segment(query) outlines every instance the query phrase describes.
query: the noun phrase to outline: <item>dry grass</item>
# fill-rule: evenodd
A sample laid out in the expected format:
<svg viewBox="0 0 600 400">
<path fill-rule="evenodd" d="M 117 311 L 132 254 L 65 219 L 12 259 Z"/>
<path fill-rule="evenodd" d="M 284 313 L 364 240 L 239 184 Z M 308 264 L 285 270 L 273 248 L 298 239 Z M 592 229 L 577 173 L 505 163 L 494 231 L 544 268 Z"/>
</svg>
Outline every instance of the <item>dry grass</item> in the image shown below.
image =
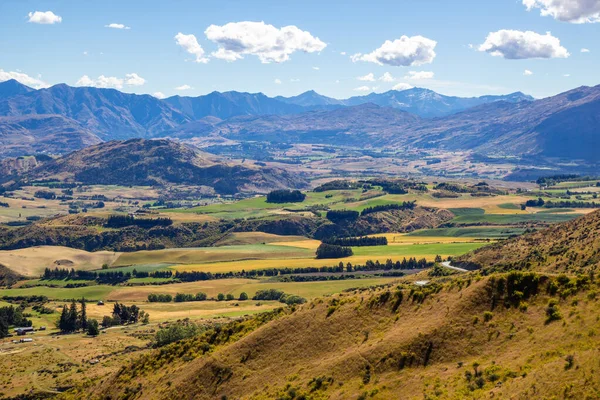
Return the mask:
<svg viewBox="0 0 600 400">
<path fill-rule="evenodd" d="M 79 270 L 87 270 L 100 269 L 104 263 L 110 265 L 119 257 L 120 253 L 107 251 L 93 252 L 58 246 L 37 246 L 23 249 L 4 251 L 0 251 L 0 263 L 22 275 L 32 277 L 37 277 L 41 275 L 46 267 L 52 267 L 73 268 Z"/>
<path fill-rule="evenodd" d="M 218 246 L 235 245 L 269 244 L 285 245 L 289 242 L 302 241 L 307 239 L 302 236 L 286 236 L 267 233 L 259 232 L 235 232 L 228 235 L 217 243 Z M 294 246 L 297 247 L 304 247 L 302 246 Z"/>
</svg>

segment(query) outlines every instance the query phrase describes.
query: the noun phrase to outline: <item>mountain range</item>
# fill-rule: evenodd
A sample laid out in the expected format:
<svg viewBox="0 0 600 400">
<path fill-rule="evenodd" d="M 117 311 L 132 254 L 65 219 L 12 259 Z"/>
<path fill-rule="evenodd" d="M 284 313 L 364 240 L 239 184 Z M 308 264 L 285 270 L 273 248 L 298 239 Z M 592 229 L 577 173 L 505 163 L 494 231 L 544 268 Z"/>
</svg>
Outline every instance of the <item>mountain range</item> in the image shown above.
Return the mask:
<svg viewBox="0 0 600 400">
<path fill-rule="evenodd" d="M 537 101 L 519 92 L 504 96 L 484 96 L 476 98 L 462 98 L 441 95 L 430 90 L 415 88 L 336 100 L 311 91 L 292 97 L 269 97 L 261 93 L 215 92 L 199 97 L 174 96 L 163 100 L 147 95 L 126 94 L 117 90 L 69 86 L 61 84 L 45 89 L 35 90 L 11 80 L 0 84 L 0 156 L 15 156 L 43 151 L 49 153 L 65 153 L 104 141 L 137 138 L 154 138 L 169 137 L 187 140 L 210 137 L 238 141 L 272 141 L 286 143 L 313 143 L 370 147 L 382 146 L 471 151 L 486 155 L 535 156 L 600 163 L 600 156 L 597 151 L 600 87 L 583 87 Z"/>
</svg>

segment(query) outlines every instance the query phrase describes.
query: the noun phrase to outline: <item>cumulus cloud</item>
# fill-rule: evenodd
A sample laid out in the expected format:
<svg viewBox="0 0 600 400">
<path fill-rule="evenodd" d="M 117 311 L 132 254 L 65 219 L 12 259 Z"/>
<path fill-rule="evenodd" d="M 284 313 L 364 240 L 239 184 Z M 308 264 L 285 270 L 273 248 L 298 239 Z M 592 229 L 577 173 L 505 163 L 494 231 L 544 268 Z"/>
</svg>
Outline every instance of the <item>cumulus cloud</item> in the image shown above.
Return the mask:
<svg viewBox="0 0 600 400">
<path fill-rule="evenodd" d="M 125 86 L 141 86 L 145 84 L 146 80 L 135 73 L 129 73 L 131 74 L 126 74 L 125 78 L 121 78 L 117 77 L 100 75 L 98 78 L 94 79 L 91 78 L 87 75 L 83 75 L 76 83 L 77 86 L 91 87 L 102 88 L 108 88 L 121 89 Z"/>
<path fill-rule="evenodd" d="M 527 70 L 524 70 L 523 75 L 525 76 L 529 76 L 533 75 L 533 72 L 529 70 L 525 69 Z"/>
<path fill-rule="evenodd" d="M 358 76 L 356 79 L 360 81 L 375 81 L 375 78 L 373 73 L 369 73 L 366 75 L 362 76 Z"/>
<path fill-rule="evenodd" d="M 370 53 L 366 54 L 358 53 L 350 57 L 353 62 L 362 61 L 375 63 L 380 65 L 401 66 L 415 66 L 432 63 L 436 55 L 434 50 L 437 44 L 436 41 L 420 36 L 409 37 L 404 35 L 400 38 L 393 41 L 386 40 L 382 46 Z"/>
<path fill-rule="evenodd" d="M 55 14 L 51 11 L 41 12 L 43 11 L 37 11 L 33 12 L 29 12 L 28 14 L 29 20 L 27 21 L 31 23 L 44 24 L 54 24 L 62 22 L 62 17 Z"/>
<path fill-rule="evenodd" d="M 550 16 L 558 20 L 577 24 L 588 23 L 593 23 L 600 22 L 600 0 L 522 0 L 528 11 L 530 11 L 535 8 L 540 9 L 541 16 Z"/>
<path fill-rule="evenodd" d="M 107 28 L 116 29 L 127 30 L 131 29 L 130 27 L 123 24 L 117 23 L 111 23 L 107 25 L 104 26 Z"/>
<path fill-rule="evenodd" d="M 195 56 L 195 62 L 200 63 L 207 63 L 209 60 L 205 56 L 205 51 L 198 42 L 196 38 L 193 34 L 189 34 L 189 35 L 179 32 L 175 37 L 176 44 L 182 47 L 186 52 Z"/>
<path fill-rule="evenodd" d="M 367 92 L 371 91 L 371 88 L 368 86 L 362 86 L 354 88 L 355 91 L 363 92 Z"/>
<path fill-rule="evenodd" d="M 186 84 L 182 85 L 174 88 L 176 89 L 174 90 L 183 91 L 192 89 L 192 87 Z"/>
<path fill-rule="evenodd" d="M 413 86 L 407 83 L 398 83 L 391 89 L 395 90 L 400 91 L 411 89 L 413 88 Z"/>
<path fill-rule="evenodd" d="M 36 89 L 45 88 L 49 86 L 48 84 L 42 81 L 39 77 L 37 78 L 32 77 L 22 72 L 18 71 L 5 71 L 2 69 L 0 69 L 0 82 L 8 81 L 13 79 L 25 85 Z"/>
<path fill-rule="evenodd" d="M 316 71 L 320 70 L 320 67 L 314 66 L 311 68 L 314 70 L 318 70 Z"/>
<path fill-rule="evenodd" d="M 310 32 L 304 31 L 293 25 L 277 28 L 272 25 L 261 22 L 244 21 L 228 23 L 222 26 L 210 25 L 204 32 L 207 38 L 216 43 L 219 47 L 217 51 L 212 53 L 213 57 L 229 61 L 241 60 L 245 54 L 257 56 L 262 63 L 284 62 L 290 59 L 290 55 L 298 50 L 310 53 L 322 51 L 327 45 L 317 37 L 312 36 Z"/>
<path fill-rule="evenodd" d="M 156 92 L 152 94 L 152 96 L 159 99 L 163 99 L 166 98 L 165 94 L 164 94 L 161 92 Z"/>
<path fill-rule="evenodd" d="M 146 80 L 135 73 L 130 73 L 132 74 L 126 74 L 125 84 L 132 86 L 141 86 L 145 84 Z"/>
<path fill-rule="evenodd" d="M 549 32 L 543 35 L 530 31 L 504 30 L 489 33 L 484 43 L 479 46 L 478 50 L 489 53 L 494 56 L 500 56 L 506 59 L 552 58 L 566 58 L 570 56 L 569 52 L 560 44 L 560 40 L 553 36 Z"/>
<path fill-rule="evenodd" d="M 581 53 L 590 53 L 590 50 L 586 48 L 582 48 L 581 51 Z"/>
<path fill-rule="evenodd" d="M 277 79 L 274 80 L 274 83 L 279 85 L 283 83 L 282 82 L 281 80 L 277 78 Z"/>
<path fill-rule="evenodd" d="M 385 72 L 380 78 L 379 76 L 379 80 L 385 82 L 394 82 L 395 80 L 395 79 L 389 72 Z"/>
<path fill-rule="evenodd" d="M 434 76 L 434 72 L 428 71 L 409 71 L 407 75 L 403 78 L 406 79 L 415 80 L 419 80 L 432 79 Z"/>
</svg>

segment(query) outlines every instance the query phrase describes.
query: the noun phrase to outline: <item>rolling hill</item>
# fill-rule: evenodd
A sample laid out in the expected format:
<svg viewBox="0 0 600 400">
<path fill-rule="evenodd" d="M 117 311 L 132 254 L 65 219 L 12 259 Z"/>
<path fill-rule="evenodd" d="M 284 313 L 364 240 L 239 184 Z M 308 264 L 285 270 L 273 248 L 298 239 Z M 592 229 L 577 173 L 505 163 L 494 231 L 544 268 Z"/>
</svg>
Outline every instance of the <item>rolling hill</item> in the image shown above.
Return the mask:
<svg viewBox="0 0 600 400">
<path fill-rule="evenodd" d="M 453 261 L 457 265 L 468 268 L 485 268 L 489 270 L 510 270 L 517 269 L 559 273 L 585 273 L 597 270 L 600 265 L 600 210 L 568 222 L 559 224 L 540 231 L 504 241 L 478 249 Z"/>
<path fill-rule="evenodd" d="M 135 393 L 136 398 L 161 399 L 378 399 L 401 398 L 455 399 L 474 398 L 549 398 L 562 396 L 566 389 L 571 398 L 595 398 L 600 389 L 593 372 L 597 367 L 597 339 L 579 333 L 598 330 L 598 302 L 586 300 L 596 286 L 588 284 L 561 301 L 558 294 L 548 295 L 545 290 L 556 282 L 553 278 L 541 275 L 515 273 L 478 279 L 450 279 L 421 288 L 409 283 L 355 291 L 316 300 L 308 304 L 214 327 L 199 335 L 152 351 L 121 367 L 120 371 L 65 396 L 72 399 L 83 393 L 93 399 L 117 398 L 126 393 Z M 521 306 L 513 300 L 516 292 L 521 292 Z M 552 317 L 547 312 L 548 302 L 553 300 Z M 511 286 L 502 285 L 500 278 L 509 279 Z"/>
<path fill-rule="evenodd" d="M 39 179 L 56 179 L 79 182 L 86 184 L 149 185 L 184 184 L 209 186 L 214 188 L 218 193 L 231 194 L 241 191 L 265 192 L 278 188 L 302 188 L 307 184 L 303 179 L 280 169 L 261 167 L 255 165 L 247 166 L 226 163 L 218 157 L 200 151 L 180 143 L 163 139 L 159 140 L 133 139 L 126 141 L 111 141 L 92 146 L 43 164 L 20 177 L 21 182 Z"/>
</svg>

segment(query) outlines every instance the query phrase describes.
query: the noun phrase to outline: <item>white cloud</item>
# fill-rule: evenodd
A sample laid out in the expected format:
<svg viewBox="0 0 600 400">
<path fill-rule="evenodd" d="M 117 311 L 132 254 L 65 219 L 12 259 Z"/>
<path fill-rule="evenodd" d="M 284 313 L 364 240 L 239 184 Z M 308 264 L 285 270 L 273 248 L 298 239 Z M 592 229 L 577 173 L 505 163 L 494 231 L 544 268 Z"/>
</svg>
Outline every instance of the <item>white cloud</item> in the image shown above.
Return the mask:
<svg viewBox="0 0 600 400">
<path fill-rule="evenodd" d="M 375 78 L 373 73 L 369 73 L 366 75 L 362 76 L 358 76 L 356 79 L 360 81 L 375 81 Z"/>
<path fill-rule="evenodd" d="M 182 85 L 174 88 L 176 89 L 174 90 L 183 91 L 192 89 L 192 87 L 186 84 Z"/>
<path fill-rule="evenodd" d="M 135 73 L 129 73 L 131 74 L 126 74 L 125 78 L 121 78 L 101 75 L 97 78 L 93 79 L 86 75 L 84 75 L 76 82 L 76 86 L 92 87 L 101 88 L 107 88 L 122 89 L 125 85 L 130 86 L 141 86 L 145 84 L 146 80 Z"/>
<path fill-rule="evenodd" d="M 131 29 L 130 27 L 123 24 L 117 23 L 111 23 L 107 25 L 105 25 L 106 28 L 119 29 L 123 30 L 127 30 Z"/>
<path fill-rule="evenodd" d="M 500 56 L 506 59 L 552 58 L 568 58 L 570 55 L 566 48 L 560 45 L 560 40 L 553 36 L 549 32 L 543 35 L 530 31 L 504 30 L 489 33 L 484 43 L 479 46 L 478 51 L 487 52 L 494 56 Z"/>
<path fill-rule="evenodd" d="M 156 92 L 152 94 L 152 96 L 159 99 L 163 99 L 166 98 L 165 94 L 164 94 L 161 92 Z"/>
<path fill-rule="evenodd" d="M 44 24 L 53 24 L 62 22 L 62 17 L 55 14 L 51 11 L 41 12 L 43 11 L 37 11 L 33 12 L 29 12 L 28 14 L 29 20 L 27 21 L 31 23 Z"/>
<path fill-rule="evenodd" d="M 371 91 L 371 88 L 368 86 L 361 86 L 353 89 L 355 90 L 353 91 L 367 92 Z"/>
<path fill-rule="evenodd" d="M 311 68 L 314 70 L 318 70 L 316 71 L 320 70 L 320 67 L 314 66 Z"/>
<path fill-rule="evenodd" d="M 590 53 L 590 50 L 586 48 L 582 48 L 581 51 L 581 53 Z"/>
<path fill-rule="evenodd" d="M 195 36 L 192 34 L 187 35 L 180 32 L 175 36 L 176 43 L 183 48 L 186 52 L 195 56 L 196 57 L 195 62 L 200 63 L 206 63 L 210 60 L 204 56 L 205 52 L 201 46 L 198 42 Z"/>
<path fill-rule="evenodd" d="M 344 56 L 348 53 L 344 52 L 340 52 L 341 53 L 339 54 Z"/>
<path fill-rule="evenodd" d="M 401 66 L 415 66 L 432 63 L 436 55 L 434 50 L 437 44 L 436 41 L 420 36 L 409 37 L 405 35 L 400 38 L 393 41 L 386 40 L 381 47 L 368 54 L 358 53 L 350 57 L 353 62 L 360 61 L 372 62 L 380 65 Z"/>
<path fill-rule="evenodd" d="M 549 16 L 561 21 L 579 24 L 586 23 L 593 23 L 600 22 L 600 1 L 596 0 L 523 0 L 523 4 L 526 6 L 528 11 L 539 7 L 541 16 Z"/>
<path fill-rule="evenodd" d="M 523 75 L 525 76 L 529 76 L 533 75 L 533 72 L 529 70 L 525 69 L 527 70 L 524 70 Z"/>
<path fill-rule="evenodd" d="M 25 85 L 36 89 L 45 88 L 49 86 L 48 84 L 42 81 L 39 77 L 37 78 L 32 77 L 20 71 L 5 71 L 2 69 L 0 69 L 0 82 L 7 81 L 13 79 Z"/>
<path fill-rule="evenodd" d="M 389 72 L 385 72 L 379 79 L 380 81 L 387 82 L 394 82 L 395 80 L 395 79 Z"/>
<path fill-rule="evenodd" d="M 277 79 L 274 80 L 274 83 L 279 85 L 283 83 L 282 82 L 281 80 L 277 78 Z"/>
<path fill-rule="evenodd" d="M 566 77 L 570 77 L 572 75 L 570 74 L 565 74 L 562 76 Z"/>
<path fill-rule="evenodd" d="M 413 86 L 407 83 L 398 83 L 391 89 L 395 90 L 400 91 L 411 89 L 413 88 Z"/>
<path fill-rule="evenodd" d="M 135 73 L 130 73 L 132 74 L 126 74 L 125 84 L 132 86 L 141 86 L 145 84 L 146 80 Z"/>
<path fill-rule="evenodd" d="M 406 79 L 415 80 L 419 80 L 432 79 L 434 76 L 434 72 L 428 71 L 409 71 L 407 75 L 403 78 Z"/>
<path fill-rule="evenodd" d="M 256 55 L 262 63 L 281 62 L 289 60 L 291 54 L 297 51 L 302 51 L 310 53 L 322 51 L 327 45 L 317 37 L 313 37 L 310 33 L 292 25 L 279 28 L 260 22 L 243 21 L 228 23 L 222 26 L 210 25 L 204 32 L 207 38 L 215 43 L 220 47 L 217 51 L 212 53 L 213 57 L 230 61 L 241 59 L 245 55 Z"/>
<path fill-rule="evenodd" d="M 295 82 L 299 82 L 301 80 L 298 78 L 292 78 L 291 77 L 290 82 L 295 83 Z"/>
</svg>

